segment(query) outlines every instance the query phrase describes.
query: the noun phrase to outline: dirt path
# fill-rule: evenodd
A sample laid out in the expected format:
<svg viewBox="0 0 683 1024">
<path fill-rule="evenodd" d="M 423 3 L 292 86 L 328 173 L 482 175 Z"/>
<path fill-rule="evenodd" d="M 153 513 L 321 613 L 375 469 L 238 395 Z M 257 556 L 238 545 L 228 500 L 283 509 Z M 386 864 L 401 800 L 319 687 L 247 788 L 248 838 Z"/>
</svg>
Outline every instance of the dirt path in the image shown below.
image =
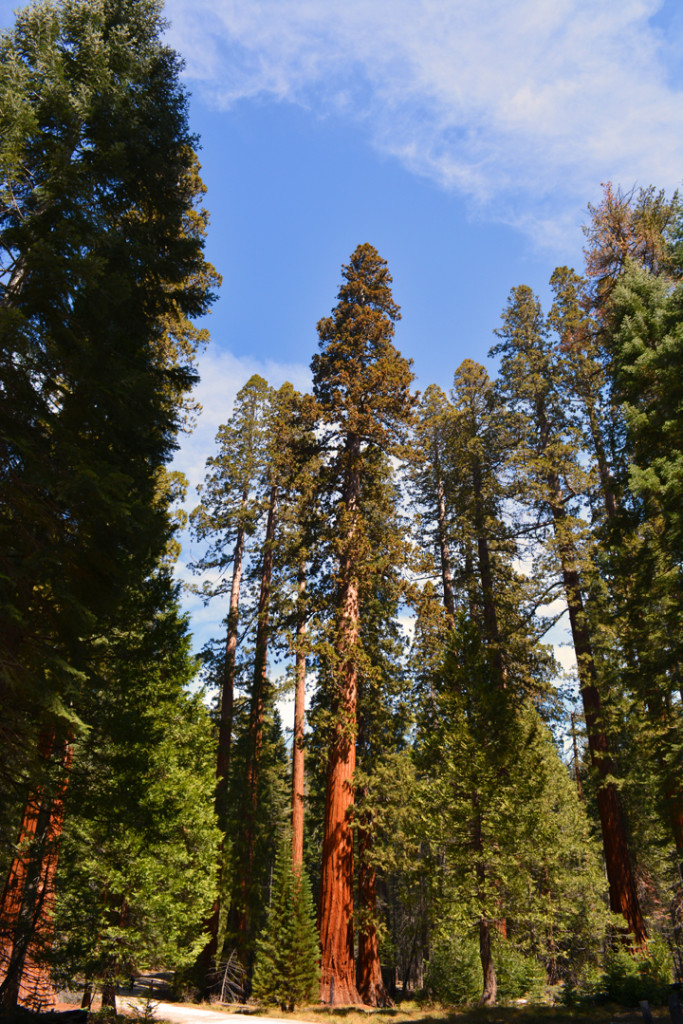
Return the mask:
<svg viewBox="0 0 683 1024">
<path fill-rule="evenodd" d="M 310 1022 L 298 1022 L 292 1018 L 283 1019 L 274 1017 L 241 1013 L 237 1014 L 184 1006 L 165 1002 L 154 1003 L 154 1015 L 158 1020 L 168 1021 L 172 1024 L 245 1024 L 249 1022 L 258 1021 L 262 1024 L 310 1024 Z M 117 996 L 117 1004 L 122 1008 L 129 1007 L 138 1011 L 142 1008 L 144 1000 L 132 997 L 122 996 Z"/>
</svg>

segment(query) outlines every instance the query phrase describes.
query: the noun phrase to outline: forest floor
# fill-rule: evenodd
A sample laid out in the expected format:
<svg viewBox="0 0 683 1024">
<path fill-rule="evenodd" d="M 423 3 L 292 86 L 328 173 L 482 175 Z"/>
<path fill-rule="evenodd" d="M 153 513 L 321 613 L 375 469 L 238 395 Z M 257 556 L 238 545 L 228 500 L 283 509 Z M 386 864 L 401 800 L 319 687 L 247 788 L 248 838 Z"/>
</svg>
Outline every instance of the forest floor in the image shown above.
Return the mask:
<svg viewBox="0 0 683 1024">
<path fill-rule="evenodd" d="M 377 1009 L 353 1007 L 302 1007 L 291 1013 L 275 1010 L 237 1013 L 214 1004 L 189 1004 L 157 1003 L 153 1014 L 157 1020 L 178 1024 L 244 1024 L 251 1021 L 261 1020 L 265 1024 L 364 1024 L 644 1024 L 639 1009 L 628 1010 L 614 1005 L 601 1006 L 594 1005 L 580 1008 L 528 1004 L 523 1006 L 452 1009 L 426 1007 L 415 1003 L 408 1003 L 389 1009 Z M 665 1007 L 652 1007 L 651 1012 L 656 1024 L 670 1021 Z"/>
</svg>

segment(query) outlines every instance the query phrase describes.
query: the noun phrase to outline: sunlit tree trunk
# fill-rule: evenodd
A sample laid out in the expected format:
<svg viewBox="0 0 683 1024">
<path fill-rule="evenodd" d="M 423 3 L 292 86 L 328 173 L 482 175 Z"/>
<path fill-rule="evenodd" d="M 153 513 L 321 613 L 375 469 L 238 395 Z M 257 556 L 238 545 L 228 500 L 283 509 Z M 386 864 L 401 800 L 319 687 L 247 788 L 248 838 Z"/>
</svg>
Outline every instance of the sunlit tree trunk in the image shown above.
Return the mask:
<svg viewBox="0 0 683 1024">
<path fill-rule="evenodd" d="M 614 767 L 604 723 L 602 699 L 597 684 L 597 676 L 590 634 L 583 602 L 575 556 L 570 539 L 566 535 L 565 511 L 562 504 L 559 479 L 550 473 L 547 481 L 554 497 L 551 508 L 558 545 L 564 591 L 567 604 L 579 679 L 591 762 L 598 776 L 597 802 L 600 819 L 606 868 L 609 885 L 611 909 L 624 917 L 638 947 L 642 947 L 647 942 L 647 934 L 638 897 L 618 791 L 613 781 Z"/>
<path fill-rule="evenodd" d="M 319 926 L 321 945 L 321 1001 L 334 1004 L 359 1003 L 354 967 L 353 836 L 350 818 L 354 803 L 353 775 L 356 763 L 357 651 L 359 632 L 359 595 L 353 557 L 353 545 L 356 531 L 360 492 L 360 473 L 352 457 L 352 465 L 344 494 L 348 523 L 345 550 L 340 563 L 340 619 L 338 635 L 338 648 L 340 656 L 338 705 L 328 757 L 319 914 Z M 360 440 L 353 437 L 348 448 L 359 450 Z"/>
<path fill-rule="evenodd" d="M 446 510 L 444 486 L 438 458 L 435 462 L 435 469 L 438 475 L 437 488 L 437 523 L 438 539 L 445 610 L 450 628 L 455 628 L 455 604 L 451 555 L 448 539 Z"/>
<path fill-rule="evenodd" d="M 483 980 L 482 994 L 479 1000 L 480 1005 L 494 1005 L 497 998 L 497 979 L 491 951 L 491 942 L 492 922 L 484 912 L 479 916 L 479 949 Z M 475 796 L 474 802 L 475 812 L 473 835 L 475 853 L 477 857 L 477 876 L 480 899 L 485 900 L 486 876 L 486 870 L 484 862 L 484 848 L 483 844 L 481 815 L 477 810 L 478 801 Z"/>
<path fill-rule="evenodd" d="M 199 980 L 204 995 L 208 990 L 207 982 L 216 968 L 221 911 L 221 896 L 225 896 L 226 881 L 223 876 L 225 835 L 227 824 L 227 794 L 230 769 L 236 657 L 238 634 L 240 592 L 245 539 L 245 528 L 240 524 L 237 533 L 233 557 L 233 567 L 221 696 L 217 758 L 215 808 L 217 818 L 222 835 L 219 852 L 219 868 L 218 893 L 206 925 L 210 937 L 199 958 Z M 245 492 L 242 499 L 244 506 L 248 496 Z"/>
<path fill-rule="evenodd" d="M 368 860 L 372 845 L 372 825 L 370 821 L 368 828 L 359 828 L 359 880 L 358 885 L 361 919 L 358 931 L 358 956 L 356 976 L 358 993 L 365 1004 L 377 1007 L 388 1007 L 394 1005 L 383 982 L 379 950 L 379 940 L 376 923 L 377 907 L 377 880 L 375 868 Z"/>
</svg>

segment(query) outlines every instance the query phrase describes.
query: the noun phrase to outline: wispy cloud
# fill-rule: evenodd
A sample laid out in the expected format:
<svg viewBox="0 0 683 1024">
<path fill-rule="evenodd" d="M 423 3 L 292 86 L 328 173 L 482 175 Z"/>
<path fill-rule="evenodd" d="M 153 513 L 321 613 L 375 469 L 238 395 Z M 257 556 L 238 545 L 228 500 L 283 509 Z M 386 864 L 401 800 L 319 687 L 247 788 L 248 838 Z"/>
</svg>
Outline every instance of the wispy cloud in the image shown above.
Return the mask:
<svg viewBox="0 0 683 1024">
<path fill-rule="evenodd" d="M 181 438 L 181 447 L 174 460 L 172 468 L 185 473 L 189 483 L 188 505 L 191 509 L 197 502 L 197 485 L 204 479 L 206 459 L 215 452 L 215 438 L 220 425 L 226 423 L 232 413 L 236 395 L 252 375 L 259 374 L 273 387 L 279 387 L 287 380 L 299 390 L 309 390 L 311 385 L 309 367 L 299 364 L 278 363 L 272 360 L 263 361 L 236 357 L 226 350 L 211 349 L 201 356 L 199 364 L 200 382 L 192 396 L 201 406 L 196 427 L 192 433 Z"/>
<path fill-rule="evenodd" d="M 555 217 L 594 196 L 602 180 L 676 187 L 683 173 L 683 87 L 671 76 L 673 45 L 653 20 L 663 0 L 466 0 L 166 0 L 173 44 L 185 55 L 191 86 L 224 108 L 244 99 L 268 96 L 306 106 L 320 117 L 333 113 L 358 120 L 378 149 L 396 157 L 412 170 L 465 195 L 489 212 L 528 229 L 546 218 L 551 207 Z"/>
</svg>

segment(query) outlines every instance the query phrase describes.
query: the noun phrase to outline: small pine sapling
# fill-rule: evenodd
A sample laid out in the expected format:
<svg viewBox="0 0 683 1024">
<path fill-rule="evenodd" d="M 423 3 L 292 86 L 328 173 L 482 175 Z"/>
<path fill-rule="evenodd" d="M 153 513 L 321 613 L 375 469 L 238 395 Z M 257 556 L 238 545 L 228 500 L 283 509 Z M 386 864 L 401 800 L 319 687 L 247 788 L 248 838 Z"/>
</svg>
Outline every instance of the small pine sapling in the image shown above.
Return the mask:
<svg viewBox="0 0 683 1024">
<path fill-rule="evenodd" d="M 256 956 L 252 987 L 253 997 L 265 1003 L 277 1003 L 282 1010 L 294 1011 L 295 1006 L 318 1000 L 320 977 L 319 959 L 320 955 L 310 884 L 302 866 L 296 870 L 292 867 L 291 840 L 281 844 L 274 867 L 272 895 L 266 923 L 256 943 Z"/>
</svg>

